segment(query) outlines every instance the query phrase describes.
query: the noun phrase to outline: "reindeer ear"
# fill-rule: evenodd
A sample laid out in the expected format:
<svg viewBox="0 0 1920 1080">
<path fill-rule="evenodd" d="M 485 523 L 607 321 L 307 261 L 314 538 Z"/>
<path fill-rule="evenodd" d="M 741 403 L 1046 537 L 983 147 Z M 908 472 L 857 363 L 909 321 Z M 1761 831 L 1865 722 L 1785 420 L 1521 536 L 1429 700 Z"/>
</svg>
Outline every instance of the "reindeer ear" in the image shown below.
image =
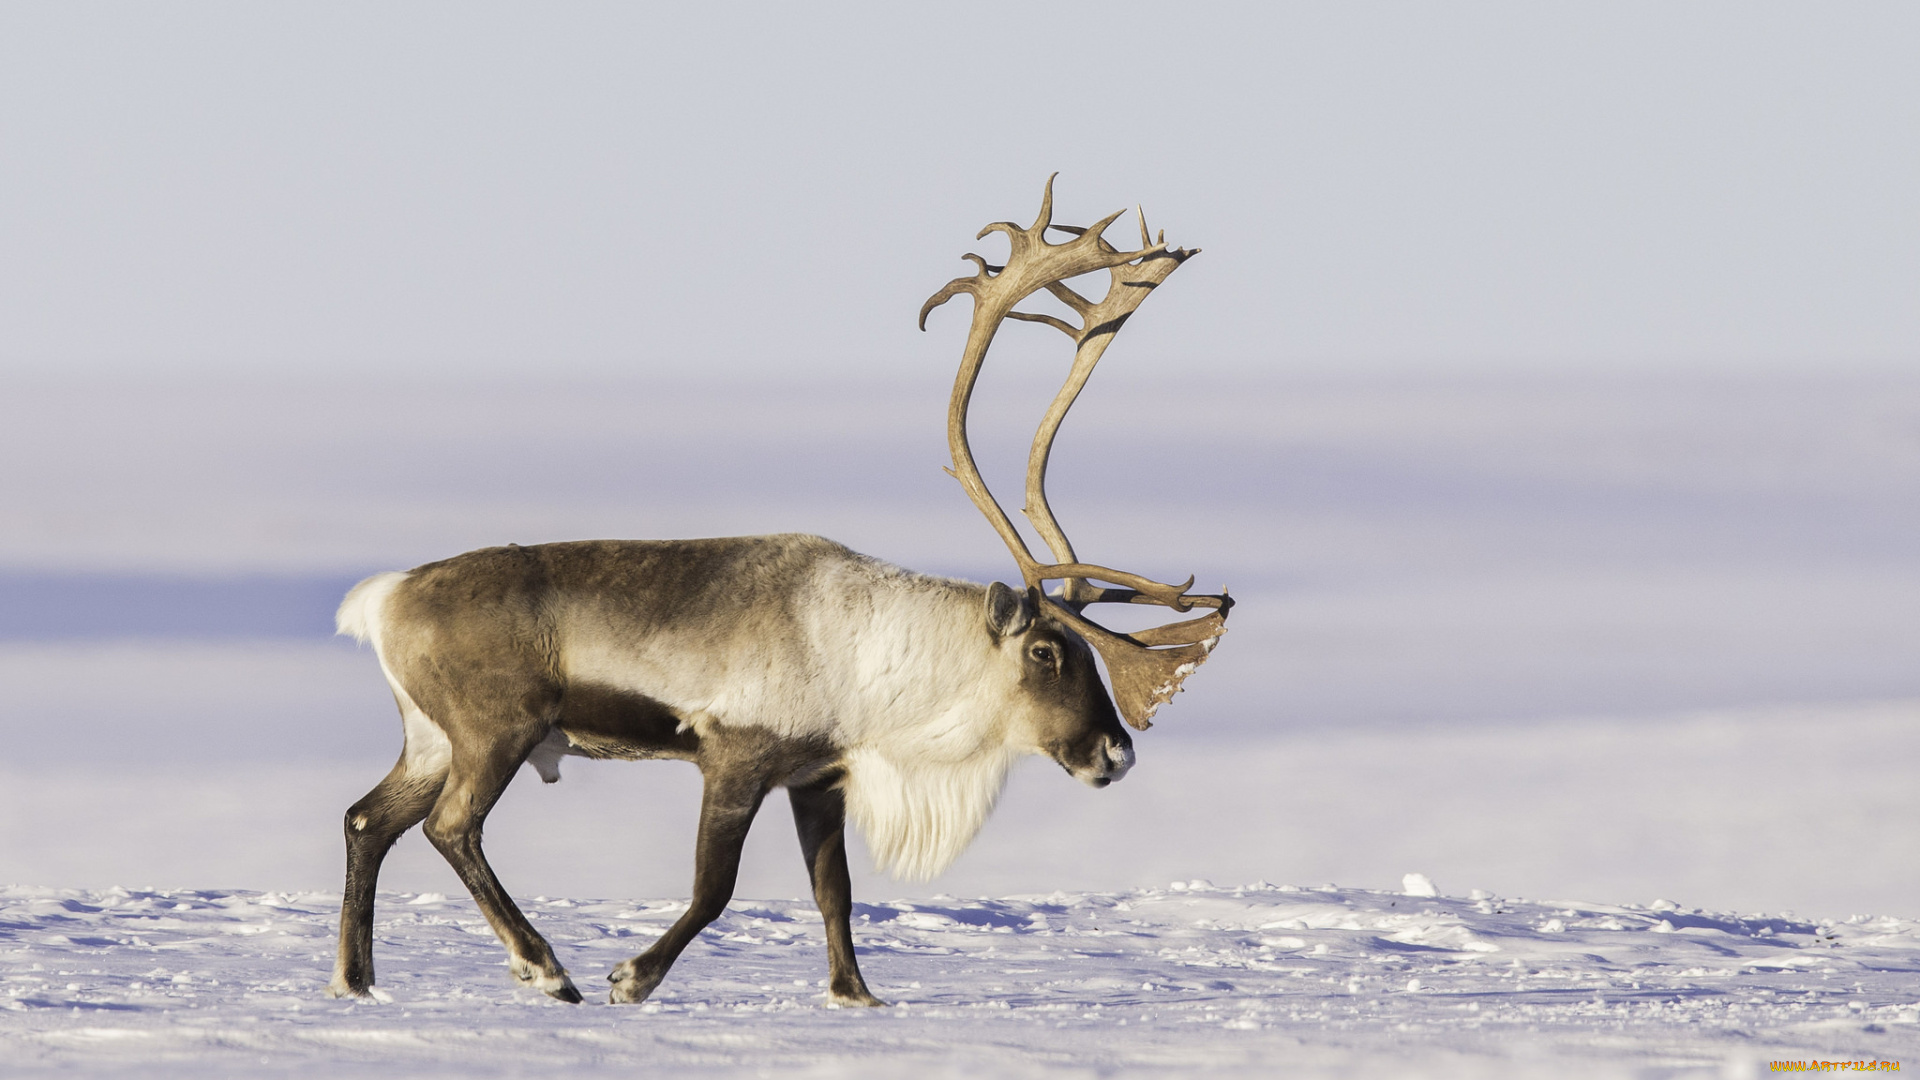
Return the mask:
<svg viewBox="0 0 1920 1080">
<path fill-rule="evenodd" d="M 1032 625 L 1037 613 L 1030 598 L 997 581 L 990 585 L 987 592 L 985 612 L 987 627 L 997 640 L 1022 633 Z"/>
</svg>

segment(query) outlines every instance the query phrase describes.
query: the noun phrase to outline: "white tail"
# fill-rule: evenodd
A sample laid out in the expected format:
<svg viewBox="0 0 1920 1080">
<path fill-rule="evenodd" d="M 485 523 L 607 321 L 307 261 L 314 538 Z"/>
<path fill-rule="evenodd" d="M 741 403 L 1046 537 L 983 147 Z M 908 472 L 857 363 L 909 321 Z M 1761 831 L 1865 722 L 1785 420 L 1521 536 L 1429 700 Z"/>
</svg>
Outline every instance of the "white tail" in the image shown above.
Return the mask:
<svg viewBox="0 0 1920 1080">
<path fill-rule="evenodd" d="M 378 638 L 376 632 L 384 605 L 394 589 L 409 576 L 405 572 L 389 571 L 373 575 L 361 581 L 349 590 L 336 612 L 336 631 L 338 635 L 351 637 L 362 644 L 376 644 Z"/>
</svg>

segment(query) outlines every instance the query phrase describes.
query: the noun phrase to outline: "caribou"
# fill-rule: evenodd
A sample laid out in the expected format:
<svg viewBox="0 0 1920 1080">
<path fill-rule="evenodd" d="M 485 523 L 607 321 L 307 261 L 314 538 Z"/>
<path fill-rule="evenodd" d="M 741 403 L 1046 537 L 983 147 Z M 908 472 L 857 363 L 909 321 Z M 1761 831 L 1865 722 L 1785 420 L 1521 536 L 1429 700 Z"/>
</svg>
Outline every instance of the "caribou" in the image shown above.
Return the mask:
<svg viewBox="0 0 1920 1080">
<path fill-rule="evenodd" d="M 1083 229 L 1053 223 L 1051 177 L 1033 225 L 989 224 L 1011 242 L 1004 266 L 969 253 L 977 271 L 937 291 L 919 317 L 965 293 L 974 311 L 949 407 L 950 472 L 1007 545 L 1022 575 L 1020 588 L 917 574 L 810 535 L 654 541 L 599 540 L 488 548 L 359 582 L 337 613 L 338 631 L 371 645 L 400 710 L 405 746 L 390 773 L 345 812 L 346 875 L 332 996 L 369 997 L 375 980 L 371 937 L 378 871 L 397 837 L 417 824 L 458 875 L 507 951 L 513 978 L 568 1003 L 582 998 L 564 965 L 508 895 L 481 850 L 484 819 L 524 763 L 554 783 L 562 757 L 687 760 L 699 767 L 703 784 L 691 903 L 651 947 L 610 973 L 612 1003 L 645 1001 L 692 939 L 721 914 L 732 895 L 745 835 L 765 797 L 784 787 L 826 933 L 830 1006 L 879 1005 L 855 962 L 845 821 L 859 825 L 876 867 L 921 880 L 942 872 L 977 835 L 1017 758 L 1044 754 L 1082 782 L 1101 788 L 1125 775 L 1136 759 L 1125 723 L 1142 731 L 1223 635 L 1231 599 L 1080 561 L 1045 499 L 1045 469 L 1058 427 L 1114 335 L 1147 295 L 1195 252 L 1149 239 L 1143 213 L 1139 249 L 1120 250 L 1102 236 L 1118 213 Z M 1052 325 L 1076 344 L 1069 376 L 1044 417 L 1028 458 L 1025 511 L 1054 560 L 1038 560 L 982 479 L 967 442 L 967 411 L 993 335 L 1007 318 Z M 1202 615 L 1152 629 L 1121 634 L 1083 613 L 1094 603 L 1149 604 Z M 1014 310 L 1014 304 L 1044 289 L 1080 319 Z M 1065 283 L 1105 269 L 1107 293 L 1090 301 Z M 1102 684 L 1094 654 L 1104 661 L 1112 693 Z"/>
</svg>

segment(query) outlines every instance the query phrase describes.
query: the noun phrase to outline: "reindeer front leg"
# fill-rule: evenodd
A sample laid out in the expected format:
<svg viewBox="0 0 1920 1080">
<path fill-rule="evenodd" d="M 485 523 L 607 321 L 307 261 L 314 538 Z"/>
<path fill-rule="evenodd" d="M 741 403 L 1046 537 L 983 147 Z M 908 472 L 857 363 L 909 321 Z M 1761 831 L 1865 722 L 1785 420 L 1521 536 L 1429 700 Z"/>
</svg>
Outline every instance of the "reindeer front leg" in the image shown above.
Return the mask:
<svg viewBox="0 0 1920 1080">
<path fill-rule="evenodd" d="M 845 846 L 845 802 L 837 774 L 811 785 L 788 789 L 802 851 L 807 864 L 818 909 L 822 914 L 828 946 L 829 976 L 828 1004 L 834 1006 L 881 1006 L 886 1004 L 871 994 L 859 971 L 850 931 L 851 885 Z"/>
<path fill-rule="evenodd" d="M 640 1003 L 648 998 L 691 940 L 722 913 L 733 896 L 742 849 L 750 826 L 768 789 L 765 780 L 757 774 L 717 768 L 705 773 L 693 893 L 688 909 L 646 952 L 617 966 L 610 974 L 612 1003 Z"/>
</svg>

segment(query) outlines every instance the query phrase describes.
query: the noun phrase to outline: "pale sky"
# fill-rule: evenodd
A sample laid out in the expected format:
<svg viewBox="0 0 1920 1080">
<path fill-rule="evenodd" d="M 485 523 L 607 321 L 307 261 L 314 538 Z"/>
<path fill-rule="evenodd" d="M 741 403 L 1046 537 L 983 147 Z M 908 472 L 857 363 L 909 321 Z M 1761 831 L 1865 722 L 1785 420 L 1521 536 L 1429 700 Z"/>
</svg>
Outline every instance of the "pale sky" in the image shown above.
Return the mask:
<svg viewBox="0 0 1920 1080">
<path fill-rule="evenodd" d="M 1139 201 L 1173 242 L 1205 248 L 1129 326 L 1126 347 L 1228 379 L 1263 372 L 1903 371 L 1920 363 L 1920 9 L 1910 4 L 1657 3 L 1131 5 L 133 4 L 8 3 L 0 13 L 0 372 L 170 378 L 184 374 L 766 378 L 951 369 L 962 311 L 919 335 L 913 317 L 990 220 L 1032 218 L 1045 174 L 1060 169 L 1060 220 L 1081 223 Z"/>
</svg>

